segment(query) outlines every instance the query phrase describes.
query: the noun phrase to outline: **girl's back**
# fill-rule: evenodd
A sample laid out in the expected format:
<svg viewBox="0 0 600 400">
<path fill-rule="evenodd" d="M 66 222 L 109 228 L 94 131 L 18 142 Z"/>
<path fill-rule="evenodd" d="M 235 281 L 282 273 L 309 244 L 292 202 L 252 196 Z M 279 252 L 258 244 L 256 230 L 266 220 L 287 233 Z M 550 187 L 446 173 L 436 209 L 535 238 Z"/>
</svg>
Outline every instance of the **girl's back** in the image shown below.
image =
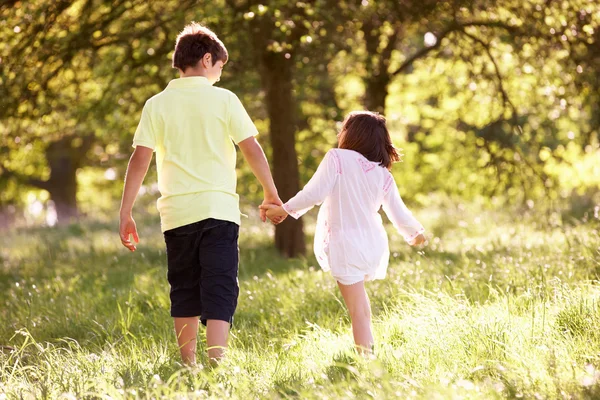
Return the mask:
<svg viewBox="0 0 600 400">
<path fill-rule="evenodd" d="M 326 199 L 319 213 L 315 238 L 315 252 L 323 269 L 332 268 L 338 280 L 345 282 L 361 278 L 374 279 L 380 269 L 385 275 L 385 268 L 389 257 L 388 242 L 379 211 L 383 202 L 385 181 L 391 179 L 389 171 L 375 162 L 369 161 L 361 154 L 352 150 L 334 149 L 327 155 L 337 162 L 336 182 Z"/>
<path fill-rule="evenodd" d="M 381 225 L 381 219 L 378 213 L 382 205 L 385 183 L 393 180 L 388 170 L 381 166 L 376 162 L 369 161 L 361 154 L 352 150 L 340 149 L 333 149 L 332 153 L 339 163 L 338 181 L 330 196 L 332 223 L 337 223 L 331 227 L 346 230 L 368 230 L 376 224 Z"/>
</svg>

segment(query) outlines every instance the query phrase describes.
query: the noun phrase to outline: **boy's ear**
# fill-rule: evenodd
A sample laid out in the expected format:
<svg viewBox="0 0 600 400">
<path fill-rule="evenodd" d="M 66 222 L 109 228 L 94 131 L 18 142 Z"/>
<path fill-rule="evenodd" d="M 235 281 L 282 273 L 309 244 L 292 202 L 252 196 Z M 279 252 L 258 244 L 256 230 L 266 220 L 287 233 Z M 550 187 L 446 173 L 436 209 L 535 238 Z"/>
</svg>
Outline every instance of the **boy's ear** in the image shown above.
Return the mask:
<svg viewBox="0 0 600 400">
<path fill-rule="evenodd" d="M 210 53 L 207 53 L 203 56 L 202 60 L 204 69 L 205 68 L 213 67 L 212 56 Z"/>
</svg>

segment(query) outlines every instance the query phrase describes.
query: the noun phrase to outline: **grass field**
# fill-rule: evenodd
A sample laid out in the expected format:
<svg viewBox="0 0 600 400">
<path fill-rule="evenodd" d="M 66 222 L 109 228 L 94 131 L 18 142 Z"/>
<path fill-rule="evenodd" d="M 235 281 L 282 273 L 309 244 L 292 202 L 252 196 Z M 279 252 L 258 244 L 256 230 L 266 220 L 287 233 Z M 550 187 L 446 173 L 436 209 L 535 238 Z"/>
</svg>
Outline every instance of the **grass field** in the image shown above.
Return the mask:
<svg viewBox="0 0 600 400">
<path fill-rule="evenodd" d="M 589 221 L 566 220 L 557 214 L 475 212 L 467 206 L 441 210 L 423 210 L 417 213 L 429 232 L 430 244 L 422 250 L 411 248 L 390 230 L 392 255 L 387 279 L 367 284 L 373 307 L 376 358 L 364 359 L 354 353 L 349 320 L 334 281 L 319 269 L 313 257 L 288 261 L 279 257 L 271 247 L 272 227 L 246 220 L 241 232 L 240 299 L 227 360 L 218 368 L 185 369 L 180 366 L 169 311 L 164 247 L 157 220 L 137 221 L 143 241 L 134 255 L 120 246 L 115 223 L 90 222 L 56 229 L 32 228 L 2 233 L 0 241 L 0 398 L 320 398 L 412 398 L 435 399 L 462 398 L 600 398 L 600 224 L 597 217 L 589 216 Z"/>
</svg>

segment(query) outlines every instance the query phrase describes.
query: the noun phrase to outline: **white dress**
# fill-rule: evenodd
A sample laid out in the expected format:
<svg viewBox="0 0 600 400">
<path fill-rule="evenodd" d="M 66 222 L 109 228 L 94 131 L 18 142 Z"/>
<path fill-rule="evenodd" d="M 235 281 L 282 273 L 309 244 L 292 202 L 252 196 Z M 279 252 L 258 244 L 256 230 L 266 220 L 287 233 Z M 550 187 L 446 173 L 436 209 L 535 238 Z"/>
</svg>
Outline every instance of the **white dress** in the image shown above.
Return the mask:
<svg viewBox="0 0 600 400">
<path fill-rule="evenodd" d="M 296 220 L 316 205 L 323 203 L 319 211 L 314 241 L 314 251 L 320 265 L 324 271 L 331 271 L 334 278 L 345 286 L 365 280 L 381 279 L 385 277 L 389 259 L 389 248 L 387 235 L 378 211 L 382 208 L 395 227 L 408 243 L 419 234 L 424 232 L 424 228 L 413 216 L 402 201 L 392 174 L 378 163 L 370 161 L 358 152 L 345 149 L 333 149 L 328 151 L 314 175 L 302 190 L 282 207 Z"/>
</svg>

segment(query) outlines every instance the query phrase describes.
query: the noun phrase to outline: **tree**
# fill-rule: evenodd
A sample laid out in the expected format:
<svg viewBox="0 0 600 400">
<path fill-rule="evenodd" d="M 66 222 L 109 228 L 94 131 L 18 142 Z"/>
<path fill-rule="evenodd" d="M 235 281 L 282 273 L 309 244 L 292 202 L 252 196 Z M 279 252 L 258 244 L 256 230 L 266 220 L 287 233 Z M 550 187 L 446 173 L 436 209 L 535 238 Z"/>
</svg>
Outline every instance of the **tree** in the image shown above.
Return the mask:
<svg viewBox="0 0 600 400">
<path fill-rule="evenodd" d="M 410 166 L 416 171 L 410 178 L 398 177 L 416 193 L 441 191 L 466 197 L 474 193 L 524 199 L 529 196 L 556 195 L 557 163 L 565 165 L 597 150 L 600 115 L 599 61 L 600 11 L 595 1 L 575 0 L 559 2 L 506 0 L 491 3 L 480 1 L 348 1 L 314 0 L 301 2 L 242 0 L 145 2 L 141 0 L 59 0 L 51 2 L 39 1 L 0 3 L 0 206 L 12 201 L 29 187 L 44 188 L 56 203 L 61 221 L 77 215 L 77 171 L 92 166 L 123 168 L 143 102 L 175 76 L 168 62 L 174 38 L 184 24 L 194 19 L 209 25 L 223 38 L 232 56 L 223 76 L 223 84 L 240 95 L 260 126 L 268 121 L 270 146 L 265 147 L 273 162 L 274 177 L 283 201 L 294 195 L 335 141 L 336 125 L 344 113 L 361 106 L 386 113 L 394 135 L 406 135 Z M 304 253 L 302 222 L 289 219 L 276 229 L 276 247 L 289 257 Z M 239 185 L 243 196 L 252 196 L 253 185 Z"/>
<path fill-rule="evenodd" d="M 585 90 L 595 86 L 597 70 L 597 38 L 598 6 L 584 1 L 556 3 L 543 1 L 522 3 L 509 0 L 495 3 L 465 1 L 437 2 L 406 2 L 382 1 L 345 4 L 345 12 L 361 17 L 352 21 L 354 32 L 360 32 L 354 44 L 363 50 L 352 54 L 365 68 L 359 70 L 365 86 L 364 106 L 369 109 L 384 112 L 390 85 L 404 74 L 414 74 L 414 63 L 427 63 L 432 56 L 446 63 L 444 73 L 453 78 L 465 73 L 461 68 L 467 66 L 469 75 L 476 79 L 484 79 L 496 87 L 493 105 L 500 104 L 499 108 L 492 107 L 486 119 L 472 118 L 481 104 L 465 104 L 466 116 L 445 114 L 442 120 L 432 120 L 433 125 L 447 126 L 448 119 L 454 118 L 456 125 L 448 128 L 466 132 L 470 143 L 478 143 L 476 151 L 484 154 L 486 159 L 482 167 L 494 171 L 497 179 L 489 186 L 495 194 L 518 183 L 527 197 L 540 187 L 556 187 L 555 179 L 547 174 L 546 161 L 552 162 L 559 154 L 543 160 L 537 155 L 552 142 L 551 151 L 567 143 L 567 138 L 560 139 L 550 119 L 543 119 L 546 129 L 531 129 L 528 116 L 547 112 L 550 105 L 528 104 L 512 86 L 521 78 L 506 70 L 501 56 L 508 54 L 514 57 L 511 66 L 519 68 L 529 63 L 547 71 L 550 64 L 557 67 L 545 74 L 566 82 L 571 79 L 560 63 L 568 63 L 581 74 L 584 68 L 589 78 L 580 81 L 579 88 L 571 93 L 573 99 L 585 98 L 589 108 L 597 107 L 597 90 Z M 436 152 L 442 150 L 425 145 L 433 130 L 420 126 L 408 126 L 408 138 L 417 142 L 423 152 Z M 463 97 L 465 87 L 455 87 L 452 95 Z M 440 97 L 432 92 L 429 100 L 434 108 Z M 590 143 L 593 130 L 588 130 L 586 145 Z M 447 77 L 448 82 L 456 81 Z"/>
<path fill-rule="evenodd" d="M 120 104 L 135 97 L 135 90 L 138 85 L 151 90 L 157 84 L 163 86 L 165 79 L 157 65 L 161 65 L 172 48 L 172 39 L 185 20 L 185 10 L 197 2 L 189 1 L 154 3 L 138 1 L 119 1 L 82 0 L 78 1 L 33 2 L 18 2 L 0 5 L 0 16 L 11 23 L 0 26 L 2 34 L 0 76 L 4 84 L 0 88 L 0 125 L 4 132 L 1 140 L 4 153 L 0 166 L 0 178 L 47 190 L 56 205 L 59 222 L 65 222 L 78 215 L 77 198 L 77 170 L 92 161 L 88 150 L 118 140 L 126 116 L 119 112 Z M 121 117 L 117 124 L 113 124 L 115 113 Z M 119 129 L 116 134 L 105 128 Z M 30 146 L 35 146 L 38 151 L 32 152 Z"/>
<path fill-rule="evenodd" d="M 295 86 L 297 78 L 296 63 L 302 63 L 303 55 L 303 47 L 313 42 L 313 37 L 318 37 L 317 31 L 325 24 L 323 16 L 324 9 L 331 10 L 331 4 L 320 4 L 316 1 L 298 2 L 272 1 L 261 4 L 256 1 L 242 1 L 228 0 L 228 4 L 237 17 L 238 24 L 246 27 L 253 53 L 253 60 L 257 64 L 265 97 L 265 104 L 269 122 L 269 135 L 272 148 L 273 170 L 274 180 L 281 198 L 287 200 L 296 194 L 300 188 L 296 134 L 300 125 L 298 109 L 298 99 Z M 305 253 L 305 244 L 302 220 L 289 219 L 276 227 L 275 244 L 282 254 L 292 257 Z M 315 49 L 311 48 L 310 54 L 314 55 Z M 334 96 L 329 96 L 330 101 Z"/>
</svg>

